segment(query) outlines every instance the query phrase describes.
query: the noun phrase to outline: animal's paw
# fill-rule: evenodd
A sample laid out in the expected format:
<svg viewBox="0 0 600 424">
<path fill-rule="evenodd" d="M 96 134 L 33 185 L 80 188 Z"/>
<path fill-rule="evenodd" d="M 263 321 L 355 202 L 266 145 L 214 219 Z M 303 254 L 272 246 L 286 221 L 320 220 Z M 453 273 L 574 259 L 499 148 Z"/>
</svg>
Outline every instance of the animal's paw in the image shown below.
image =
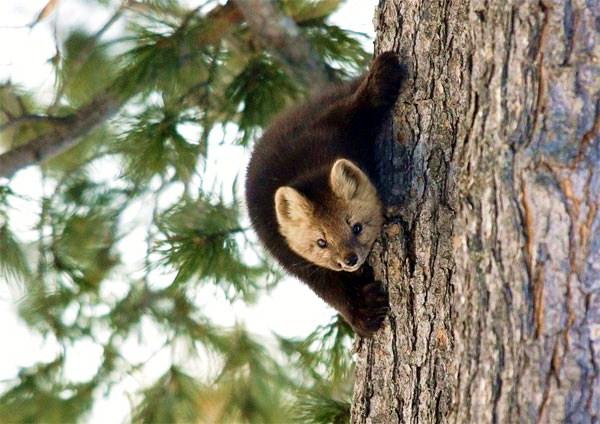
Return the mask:
<svg viewBox="0 0 600 424">
<path fill-rule="evenodd" d="M 363 337 L 369 337 L 380 328 L 389 311 L 389 306 L 388 295 L 382 283 L 377 281 L 362 286 L 356 296 L 356 302 L 352 311 L 351 324 L 356 333 Z"/>
<path fill-rule="evenodd" d="M 385 108 L 392 107 L 395 102 L 402 83 L 406 76 L 406 68 L 400 64 L 399 57 L 396 53 L 387 51 L 381 54 L 376 58 L 372 64 L 368 79 L 368 88 L 370 100 L 373 105 L 379 108 Z"/>
</svg>

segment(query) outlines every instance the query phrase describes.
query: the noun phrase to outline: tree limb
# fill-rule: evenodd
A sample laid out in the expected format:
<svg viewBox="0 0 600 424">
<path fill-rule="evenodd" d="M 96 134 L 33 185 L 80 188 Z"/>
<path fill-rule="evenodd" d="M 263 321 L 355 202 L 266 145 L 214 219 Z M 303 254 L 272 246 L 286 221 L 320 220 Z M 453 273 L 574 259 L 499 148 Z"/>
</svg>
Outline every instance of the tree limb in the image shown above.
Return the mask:
<svg viewBox="0 0 600 424">
<path fill-rule="evenodd" d="M 306 40 L 301 36 L 298 28 L 292 19 L 279 12 L 270 0 L 230 0 L 225 5 L 216 7 L 207 14 L 206 18 L 211 24 L 209 30 L 202 31 L 199 35 L 197 41 L 199 45 L 209 45 L 219 41 L 245 19 L 255 36 L 263 42 L 265 47 L 278 58 L 295 74 L 314 87 L 325 85 L 332 80 L 326 69 L 319 61 Z M 75 113 L 56 122 L 54 130 L 0 155 L 0 177 L 9 177 L 22 168 L 48 159 L 77 144 L 79 138 L 117 113 L 127 99 L 110 91 L 95 99 Z"/>
<path fill-rule="evenodd" d="M 301 35 L 298 27 L 292 19 L 279 11 L 271 0 L 234 0 L 241 11 L 252 32 L 262 41 L 267 49 L 286 65 L 288 69 L 307 83 L 318 86 L 324 86 L 332 81 L 331 76 L 320 62 L 309 44 Z"/>
<path fill-rule="evenodd" d="M 56 155 L 77 144 L 80 137 L 116 114 L 128 99 L 109 91 L 107 94 L 103 94 L 73 114 L 55 121 L 56 125 L 53 130 L 11 150 L 0 155 L 0 177 L 10 177 L 19 170 L 27 166 L 39 163 Z M 234 24 L 241 22 L 242 17 L 235 4 L 229 2 L 223 6 L 217 7 L 208 13 L 207 17 L 212 24 L 211 31 L 204 31 L 197 42 L 202 45 L 210 44 L 220 40 L 223 36 L 234 28 Z"/>
<path fill-rule="evenodd" d="M 7 122 L 3 124 L 0 124 L 0 132 L 4 131 L 10 128 L 24 123 L 37 122 L 60 123 L 65 121 L 65 117 L 61 117 L 46 115 L 25 114 L 11 119 Z"/>
<path fill-rule="evenodd" d="M 28 165 L 36 163 L 54 156 L 77 144 L 79 137 L 87 133 L 100 124 L 116 114 L 126 100 L 110 94 L 105 94 L 98 97 L 75 113 L 62 119 L 52 132 L 43 135 L 0 155 L 0 177 L 10 177 L 18 170 Z"/>
</svg>

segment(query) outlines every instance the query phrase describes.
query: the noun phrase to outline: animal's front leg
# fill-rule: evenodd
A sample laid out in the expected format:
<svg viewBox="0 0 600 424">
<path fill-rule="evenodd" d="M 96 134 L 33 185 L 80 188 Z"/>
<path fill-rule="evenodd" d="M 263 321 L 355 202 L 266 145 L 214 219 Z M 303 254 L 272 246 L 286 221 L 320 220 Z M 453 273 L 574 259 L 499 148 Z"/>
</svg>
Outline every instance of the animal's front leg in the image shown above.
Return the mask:
<svg viewBox="0 0 600 424">
<path fill-rule="evenodd" d="M 400 64 L 398 54 L 391 52 L 386 52 L 378 56 L 373 62 L 370 70 L 358 85 L 354 94 L 338 104 L 328 113 L 327 118 L 330 122 L 339 127 L 343 123 L 342 128 L 347 137 L 368 139 L 377 134 L 389 111 L 394 105 L 399 93 L 400 88 L 406 77 L 405 67 Z"/>
<path fill-rule="evenodd" d="M 347 320 L 356 332 L 363 337 L 369 337 L 381 327 L 383 322 L 389 311 L 389 299 L 386 289 L 380 281 L 374 280 L 371 268 L 367 265 L 364 270 L 363 275 L 355 280 L 353 286 L 349 316 Z"/>
<path fill-rule="evenodd" d="M 370 70 L 367 76 L 357 90 L 356 94 L 355 101 L 362 104 L 362 109 L 371 108 L 381 112 L 390 109 L 394 104 L 398 95 L 401 85 L 406 76 L 405 68 L 400 64 L 398 55 L 393 52 L 386 52 L 379 55 L 373 62 Z"/>
<path fill-rule="evenodd" d="M 366 265 L 361 271 L 353 273 L 338 272 L 316 268 L 310 274 L 302 278 L 316 294 L 337 310 L 356 333 L 364 337 L 369 337 L 380 328 L 389 310 L 389 306 L 387 293 L 382 283 L 373 279 L 372 269 Z"/>
</svg>

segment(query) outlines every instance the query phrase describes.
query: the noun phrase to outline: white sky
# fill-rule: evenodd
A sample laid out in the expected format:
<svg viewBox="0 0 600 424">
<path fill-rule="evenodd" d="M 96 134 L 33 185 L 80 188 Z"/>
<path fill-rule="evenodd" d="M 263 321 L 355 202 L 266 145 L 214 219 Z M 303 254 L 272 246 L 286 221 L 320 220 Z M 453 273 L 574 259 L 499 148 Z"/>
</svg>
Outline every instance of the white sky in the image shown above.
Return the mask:
<svg viewBox="0 0 600 424">
<path fill-rule="evenodd" d="M 60 36 L 73 26 L 84 26 L 95 32 L 111 15 L 105 9 L 94 6 L 94 2 L 82 0 L 62 0 L 53 15 L 30 30 L 24 26 L 32 22 L 48 0 L 0 1 L 0 83 L 9 79 L 32 90 L 45 99 L 51 98 L 54 81 L 48 60 L 56 53 L 54 32 Z M 302 336 L 312 331 L 316 326 L 330 321 L 334 311 L 320 301 L 304 284 L 288 279 L 281 282 L 273 292 L 263 297 L 254 307 L 238 302 L 231 306 L 216 290 L 203 292 L 203 312 L 221 326 L 228 326 L 243 321 L 249 330 L 266 338 L 273 332 L 288 336 Z M 0 383 L 14 378 L 20 369 L 55 357 L 59 351 L 57 344 L 31 332 L 20 320 L 16 312 L 21 291 L 16 285 L 0 282 L 0 337 L 4 341 L 0 354 Z M 163 373 L 170 363 L 170 352 L 163 351 L 153 357 L 142 373 L 128 377 L 114 388 L 107 398 L 99 398 L 87 423 L 116 423 L 126 421 L 131 407 L 129 396 Z M 214 142 L 207 166 L 207 175 L 212 175 L 225 187 L 230 187 L 237 174 L 246 167 L 247 152 L 240 147 L 228 145 L 218 146 Z M 68 350 L 68 364 L 65 377 L 73 381 L 85 381 L 94 374 L 102 354 L 100 348 L 90 341 L 82 340 Z M 348 0 L 332 20 L 338 25 L 373 36 L 372 19 L 377 0 Z M 123 354 L 132 361 L 145 361 L 164 338 L 150 324 L 144 327 L 144 341 L 133 338 L 126 342 Z M 17 174 L 13 185 L 22 193 L 34 198 L 42 196 L 37 170 L 29 169 Z M 29 209 L 20 210 L 19 237 L 31 238 L 31 224 L 35 222 L 36 212 Z M 122 248 L 129 252 L 142 251 L 137 243 L 142 243 L 144 234 L 139 232 L 131 235 Z M 106 296 L 117 296 L 127 288 L 116 283 L 107 291 Z M 369 40 L 366 47 L 373 49 Z M 199 2 L 190 0 L 192 6 Z"/>
</svg>

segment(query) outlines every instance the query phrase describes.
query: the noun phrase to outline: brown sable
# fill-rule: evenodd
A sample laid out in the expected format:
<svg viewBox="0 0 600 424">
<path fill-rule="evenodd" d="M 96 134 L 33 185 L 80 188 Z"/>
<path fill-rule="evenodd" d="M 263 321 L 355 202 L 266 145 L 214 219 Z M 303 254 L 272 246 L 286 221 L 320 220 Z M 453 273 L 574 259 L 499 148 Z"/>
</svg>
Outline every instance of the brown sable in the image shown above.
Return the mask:
<svg viewBox="0 0 600 424">
<path fill-rule="evenodd" d="M 252 224 L 264 246 L 288 272 L 302 280 L 319 296 L 338 311 L 359 335 L 368 337 L 379 328 L 389 309 L 387 294 L 380 282 L 374 280 L 373 273 L 365 261 L 383 223 L 382 205 L 374 185 L 375 163 L 374 141 L 396 99 L 404 74 L 396 53 L 386 52 L 377 57 L 366 75 L 348 84 L 336 86 L 277 117 L 256 145 L 249 164 L 246 183 L 246 199 Z"/>
</svg>

